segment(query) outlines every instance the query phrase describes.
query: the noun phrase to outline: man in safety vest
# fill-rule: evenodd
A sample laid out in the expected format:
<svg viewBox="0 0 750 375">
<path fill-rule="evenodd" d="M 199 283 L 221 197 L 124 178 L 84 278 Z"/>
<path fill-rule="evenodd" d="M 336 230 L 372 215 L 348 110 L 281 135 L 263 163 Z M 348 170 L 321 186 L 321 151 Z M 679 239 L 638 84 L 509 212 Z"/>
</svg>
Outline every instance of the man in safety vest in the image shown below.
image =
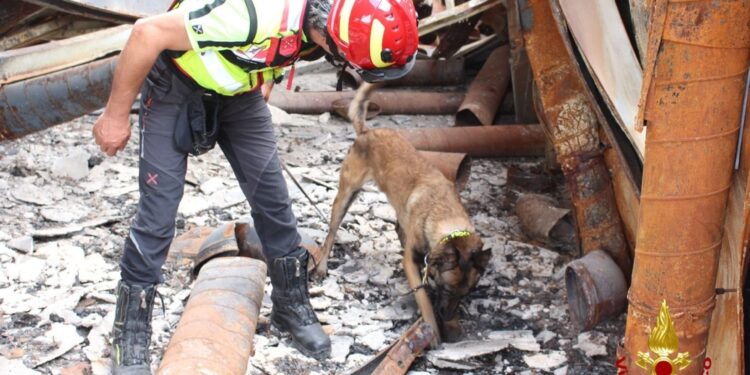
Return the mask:
<svg viewBox="0 0 750 375">
<path fill-rule="evenodd" d="M 411 0 L 177 0 L 167 13 L 137 21 L 120 56 L 106 109 L 94 125 L 93 134 L 102 151 L 111 156 L 124 148 L 130 136 L 129 114 L 132 103 L 140 91 L 139 206 L 124 245 L 113 335 L 114 374 L 150 374 L 151 318 L 157 283 L 162 281 L 161 269 L 175 231 L 175 216 L 183 193 L 188 153 L 199 154 L 211 148 L 216 141 L 228 160 L 252 209 L 252 217 L 262 243 L 273 287 L 271 298 L 273 302 L 272 323 L 290 334 L 295 346 L 306 355 L 324 359 L 330 352 L 330 340 L 323 331 L 310 305 L 307 290 L 307 271 L 308 253 L 302 248 L 278 156 L 270 113 L 265 103 L 272 84 L 283 76 L 282 69 L 302 57 L 323 50 L 336 60 L 350 64 L 368 81 L 394 79 L 404 75 L 413 67 L 418 40 L 415 10 Z"/>
</svg>

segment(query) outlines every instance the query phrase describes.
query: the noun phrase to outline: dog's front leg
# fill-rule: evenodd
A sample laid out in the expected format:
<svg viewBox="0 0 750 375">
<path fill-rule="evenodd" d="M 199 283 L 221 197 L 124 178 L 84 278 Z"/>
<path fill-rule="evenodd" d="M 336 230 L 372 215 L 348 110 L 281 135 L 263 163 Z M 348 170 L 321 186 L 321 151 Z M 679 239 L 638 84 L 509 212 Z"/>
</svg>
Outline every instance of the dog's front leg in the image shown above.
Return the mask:
<svg viewBox="0 0 750 375">
<path fill-rule="evenodd" d="M 404 269 L 410 289 L 415 290 L 414 295 L 424 321 L 428 323 L 432 326 L 435 335 L 431 343 L 431 347 L 434 348 L 440 343 L 440 333 L 431 302 L 424 287 L 420 287 L 422 283 L 418 267 L 414 261 L 414 250 L 415 246 L 412 240 L 415 236 L 407 236 L 406 243 L 404 248 L 403 263 Z"/>
<path fill-rule="evenodd" d="M 327 262 L 335 240 L 335 235 L 349 207 L 364 183 L 367 176 L 367 167 L 366 160 L 359 154 L 356 143 L 350 150 L 342 165 L 339 180 L 339 187 L 331 211 L 331 220 L 329 224 L 329 230 L 321 250 L 321 256 L 312 273 L 314 279 L 321 280 L 326 277 L 327 269 Z"/>
</svg>

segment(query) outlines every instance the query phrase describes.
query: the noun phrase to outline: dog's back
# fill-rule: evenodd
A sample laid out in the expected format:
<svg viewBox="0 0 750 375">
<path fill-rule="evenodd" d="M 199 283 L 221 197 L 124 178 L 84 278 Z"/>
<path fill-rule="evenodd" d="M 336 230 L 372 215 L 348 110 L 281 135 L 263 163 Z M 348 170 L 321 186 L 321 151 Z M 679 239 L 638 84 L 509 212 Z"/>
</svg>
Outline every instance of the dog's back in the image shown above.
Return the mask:
<svg viewBox="0 0 750 375">
<path fill-rule="evenodd" d="M 397 130 L 384 128 L 371 129 L 366 126 L 366 120 L 369 97 L 381 84 L 362 83 L 349 107 L 348 114 L 357 135 L 352 149 L 366 156 L 373 178 L 379 187 L 387 196 L 397 212 L 403 212 L 410 194 L 399 194 L 403 191 L 409 192 L 416 191 L 418 186 L 424 189 L 430 189 L 432 194 L 425 195 L 424 199 L 431 197 L 446 205 L 445 199 L 439 198 L 448 195 L 454 198 L 447 201 L 454 201 L 460 205 L 458 198 L 452 183 L 435 167 L 422 158 L 410 142 Z"/>
</svg>

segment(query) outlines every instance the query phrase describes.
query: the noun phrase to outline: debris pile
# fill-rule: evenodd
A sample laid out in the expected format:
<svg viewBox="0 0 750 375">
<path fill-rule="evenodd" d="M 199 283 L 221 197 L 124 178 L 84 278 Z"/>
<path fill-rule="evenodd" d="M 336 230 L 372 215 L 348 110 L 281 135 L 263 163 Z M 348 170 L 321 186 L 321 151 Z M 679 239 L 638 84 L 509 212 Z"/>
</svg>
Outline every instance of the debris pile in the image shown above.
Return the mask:
<svg viewBox="0 0 750 375">
<path fill-rule="evenodd" d="M 107 374 L 110 359 L 109 338 L 114 312 L 114 291 L 119 275 L 117 263 L 137 201 L 137 129 L 126 149 L 113 158 L 103 158 L 89 135 L 96 113 L 18 140 L 0 144 L 0 281 L 0 372 L 17 367 L 40 373 L 56 373 L 65 369 L 91 368 L 94 374 Z M 542 193 L 570 207 L 557 174 L 547 175 L 544 158 L 518 158 L 510 159 L 476 159 L 461 197 L 493 256 L 490 267 L 462 308 L 459 316 L 467 333 L 466 342 L 453 344 L 463 347 L 462 358 L 441 357 L 441 348 L 429 356 L 417 358 L 411 370 L 428 372 L 473 368 L 475 373 L 532 373 L 543 368 L 555 373 L 612 373 L 615 341 L 622 333 L 622 318 L 597 326 L 595 339 L 579 336 L 570 325 L 565 302 L 564 267 L 577 256 L 570 243 L 550 246 L 525 236 L 515 212 L 515 202 L 521 195 L 536 192 L 507 183 L 509 169 L 558 181 L 557 187 Z M 331 374 L 354 370 L 400 337 L 419 315 L 401 269 L 401 248 L 395 230 L 395 216 L 384 195 L 371 185 L 362 192 L 349 211 L 330 260 L 329 275 L 321 284 L 311 284 L 312 303 L 332 338 L 333 352 L 330 360 L 318 363 L 293 349 L 288 339 L 270 327 L 270 282 L 266 285 L 248 373 Z M 350 124 L 336 117 L 288 114 L 273 110 L 278 125 L 281 157 L 319 208 L 327 214 L 336 192 L 338 169 L 354 135 Z M 177 219 L 179 237 L 228 222 L 249 221 L 249 209 L 220 150 L 214 150 L 198 158 L 190 158 L 185 193 Z M 165 267 L 165 283 L 158 288 L 165 301 L 157 300 L 154 312 L 152 355 L 155 370 L 180 319 L 192 287 L 191 266 L 187 260 L 171 259 Z M 304 234 L 319 241 L 325 237 L 327 228 L 306 198 L 288 181 L 294 208 Z M 426 128 L 451 121 L 450 116 L 416 116 L 392 115 L 371 119 L 371 127 Z M 337 79 L 329 68 L 299 76 L 298 84 L 307 86 L 327 84 L 332 89 Z M 59 160 L 89 154 L 86 165 L 70 163 L 81 168 L 63 178 L 58 175 Z M 593 354 L 589 340 L 605 347 L 607 355 Z"/>
</svg>

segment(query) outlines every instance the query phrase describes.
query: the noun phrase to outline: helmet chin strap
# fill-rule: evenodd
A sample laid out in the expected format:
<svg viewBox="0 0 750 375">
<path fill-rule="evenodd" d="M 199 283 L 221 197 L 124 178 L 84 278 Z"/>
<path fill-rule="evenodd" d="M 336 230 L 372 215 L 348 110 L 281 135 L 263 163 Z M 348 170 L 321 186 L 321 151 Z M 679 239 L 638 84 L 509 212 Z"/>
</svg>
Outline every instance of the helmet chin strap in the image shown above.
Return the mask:
<svg viewBox="0 0 750 375">
<path fill-rule="evenodd" d="M 336 87 L 336 91 L 343 91 L 343 81 L 344 73 L 347 67 L 352 67 L 348 60 L 341 56 L 335 43 L 328 33 L 329 32 L 325 32 L 326 42 L 328 46 L 330 53 L 325 55 L 326 60 L 331 64 L 336 67 L 341 69 L 338 76 Z"/>
</svg>

